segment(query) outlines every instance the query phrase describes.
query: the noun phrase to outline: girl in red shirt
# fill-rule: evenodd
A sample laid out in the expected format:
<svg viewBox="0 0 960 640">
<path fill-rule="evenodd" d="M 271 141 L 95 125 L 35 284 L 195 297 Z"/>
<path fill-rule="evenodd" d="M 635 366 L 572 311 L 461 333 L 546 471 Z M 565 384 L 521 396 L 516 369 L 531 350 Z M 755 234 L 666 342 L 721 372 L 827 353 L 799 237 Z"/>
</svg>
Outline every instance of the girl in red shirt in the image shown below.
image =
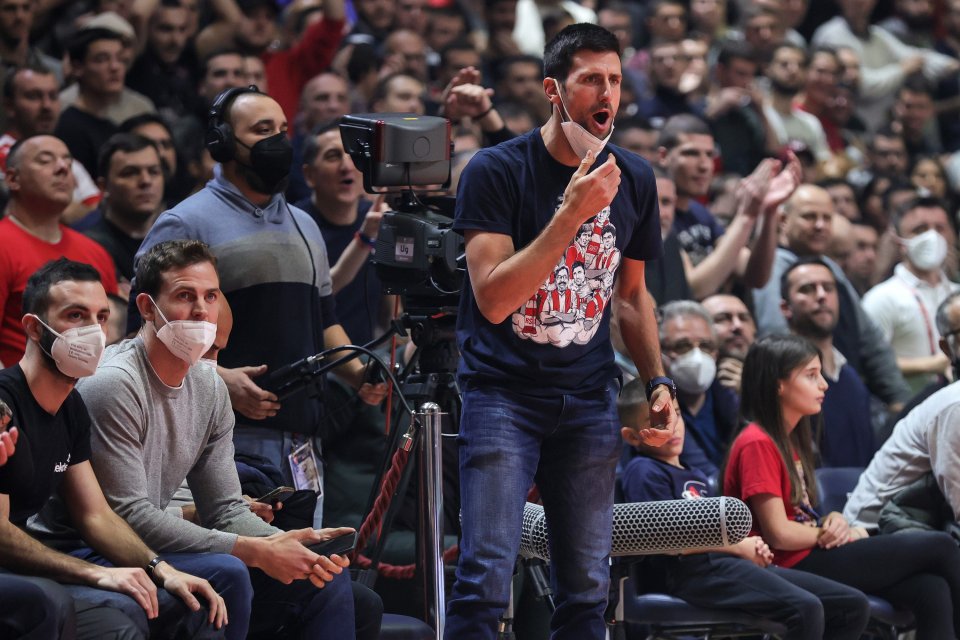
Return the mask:
<svg viewBox="0 0 960 640">
<path fill-rule="evenodd" d="M 827 384 L 821 373 L 820 352 L 811 343 L 797 336 L 770 336 L 753 344 L 743 366 L 741 414 L 747 424 L 733 442 L 723 473 L 724 495 L 738 497 L 749 505 L 754 519 L 754 533 L 761 535 L 774 551 L 774 564 L 808 571 L 889 600 L 894 606 L 914 612 L 918 640 L 956 638 L 960 623 L 960 550 L 949 535 L 939 532 L 905 532 L 894 535 L 869 535 L 864 528 L 850 526 L 839 512 L 819 515 L 813 506 L 817 501 L 814 473 L 813 420 L 818 420 Z"/>
</svg>

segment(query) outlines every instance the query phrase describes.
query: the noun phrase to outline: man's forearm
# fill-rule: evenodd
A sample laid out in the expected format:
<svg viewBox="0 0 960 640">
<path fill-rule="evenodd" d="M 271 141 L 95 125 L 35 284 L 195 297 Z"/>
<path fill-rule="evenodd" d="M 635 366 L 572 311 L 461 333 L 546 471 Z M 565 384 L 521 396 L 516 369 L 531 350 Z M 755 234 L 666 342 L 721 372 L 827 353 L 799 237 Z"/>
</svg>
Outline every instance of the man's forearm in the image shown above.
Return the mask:
<svg viewBox="0 0 960 640">
<path fill-rule="evenodd" d="M 688 279 L 691 291 L 695 299 L 700 300 L 718 291 L 736 269 L 740 252 L 747 244 L 753 227 L 753 221 L 738 212 L 727 231 L 719 238 L 715 247 L 700 263 L 695 266 L 688 275 Z"/>
<path fill-rule="evenodd" d="M 645 292 L 633 300 L 620 299 L 617 311 L 623 340 L 642 380 L 646 382 L 655 377 L 664 375 L 660 352 L 657 325 L 650 297 Z"/>
<path fill-rule="evenodd" d="M 558 260 L 564 253 L 581 224 L 575 217 L 555 215 L 537 237 L 526 247 L 505 256 L 488 270 L 470 269 L 471 281 L 480 310 L 491 323 L 498 324 L 523 305 L 542 285 L 556 266 Z M 468 269 L 470 265 L 471 253 L 468 248 Z"/>
<path fill-rule="evenodd" d="M 100 513 L 87 515 L 86 517 L 74 518 L 78 531 L 83 539 L 97 552 L 116 566 L 145 568 L 150 561 L 156 554 L 143 542 L 126 522 L 111 510 Z"/>
<path fill-rule="evenodd" d="M 743 281 L 749 288 L 763 288 L 771 276 L 777 243 L 777 231 L 775 221 L 775 212 L 764 211 L 760 220 L 761 230 L 759 235 L 753 245 L 743 275 Z"/>
<path fill-rule="evenodd" d="M 363 385 L 364 367 L 359 358 L 355 358 L 334 369 L 334 372 L 343 378 L 356 389 Z M 324 345 L 327 350 L 346 345 L 353 344 L 341 325 L 337 324 L 324 329 Z M 336 358 L 352 355 L 347 352 L 336 354 Z"/>
<path fill-rule="evenodd" d="M 1 520 L 0 525 L 0 566 L 17 573 L 46 577 L 62 582 L 81 584 L 92 584 L 97 567 L 89 563 L 49 548 L 34 539 L 7 520 Z"/>
</svg>

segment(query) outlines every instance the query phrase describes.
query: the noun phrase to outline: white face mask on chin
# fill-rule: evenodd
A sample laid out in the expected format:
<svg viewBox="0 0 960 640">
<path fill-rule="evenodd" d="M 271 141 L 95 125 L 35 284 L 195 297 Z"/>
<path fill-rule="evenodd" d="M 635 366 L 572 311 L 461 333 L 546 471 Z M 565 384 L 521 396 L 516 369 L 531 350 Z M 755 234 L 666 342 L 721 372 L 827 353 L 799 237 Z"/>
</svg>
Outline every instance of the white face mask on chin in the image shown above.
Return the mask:
<svg viewBox="0 0 960 640">
<path fill-rule="evenodd" d="M 595 158 L 602 150 L 612 135 L 614 127 L 611 122 L 610 132 L 604 139 L 599 139 L 588 131 L 582 126 L 571 119 L 567 110 L 561 94 L 559 82 L 555 78 L 554 80 L 561 103 L 560 109 L 561 117 L 567 119 L 561 122 L 561 127 L 573 151 L 581 160 L 586 157 L 587 151 L 592 150 Z"/>
</svg>

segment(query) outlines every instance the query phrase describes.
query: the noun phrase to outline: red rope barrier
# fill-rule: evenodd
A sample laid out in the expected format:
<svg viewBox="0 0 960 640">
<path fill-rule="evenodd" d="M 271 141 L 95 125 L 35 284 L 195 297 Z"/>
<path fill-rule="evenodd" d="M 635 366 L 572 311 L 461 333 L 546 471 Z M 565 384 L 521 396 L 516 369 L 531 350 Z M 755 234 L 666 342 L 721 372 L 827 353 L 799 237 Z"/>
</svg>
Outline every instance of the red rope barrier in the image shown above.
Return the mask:
<svg viewBox="0 0 960 640">
<path fill-rule="evenodd" d="M 355 549 L 351 554 L 351 562 L 362 570 L 371 567 L 373 562 L 359 551 L 365 548 L 373 532 L 380 529 L 383 517 L 389 507 L 404 469 L 409 461 L 410 453 L 401 447 L 396 450 L 391 460 L 391 465 L 382 483 L 380 490 L 372 508 L 360 528 Z M 396 579 L 412 579 L 415 573 L 416 565 L 391 565 L 384 563 L 378 563 L 376 570 L 383 576 Z M 444 551 L 443 557 L 444 563 L 450 563 L 458 557 L 459 547 L 455 545 Z"/>
</svg>

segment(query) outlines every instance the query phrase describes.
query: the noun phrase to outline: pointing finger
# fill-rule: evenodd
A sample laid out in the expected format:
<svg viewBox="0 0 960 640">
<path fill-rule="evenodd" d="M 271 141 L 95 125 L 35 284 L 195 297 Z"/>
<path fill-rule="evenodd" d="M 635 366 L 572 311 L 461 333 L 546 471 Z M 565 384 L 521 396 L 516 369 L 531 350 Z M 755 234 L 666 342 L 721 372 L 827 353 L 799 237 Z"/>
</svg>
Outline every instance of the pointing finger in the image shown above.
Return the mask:
<svg viewBox="0 0 960 640">
<path fill-rule="evenodd" d="M 588 150 L 577 169 L 574 175 L 576 177 L 580 177 L 586 174 L 590 167 L 594 164 L 595 156 L 593 150 Z"/>
</svg>

